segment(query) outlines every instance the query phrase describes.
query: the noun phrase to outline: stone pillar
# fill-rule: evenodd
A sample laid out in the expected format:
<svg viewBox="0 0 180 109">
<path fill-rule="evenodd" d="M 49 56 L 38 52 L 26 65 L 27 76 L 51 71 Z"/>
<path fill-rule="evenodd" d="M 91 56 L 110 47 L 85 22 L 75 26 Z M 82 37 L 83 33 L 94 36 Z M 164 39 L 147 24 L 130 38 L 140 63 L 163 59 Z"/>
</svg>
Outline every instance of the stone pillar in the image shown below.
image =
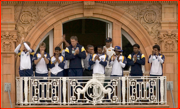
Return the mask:
<svg viewBox="0 0 180 109">
<path fill-rule="evenodd" d="M 162 4 L 162 20 L 161 24 L 162 30 L 161 28 L 160 33 L 158 37 L 159 44 L 161 47 L 161 51 L 164 56 L 165 54 L 165 62 L 163 66 L 163 70 L 164 76 L 168 77 L 167 78 L 167 81 L 173 81 L 174 88 L 173 90 L 173 94 L 176 107 L 178 107 L 178 71 L 178 35 L 178 16 L 177 18 L 178 13 L 177 9 L 178 5 L 176 4 Z M 167 102 L 169 106 L 170 104 L 170 108 L 173 108 L 173 105 L 170 91 L 167 91 Z"/>
<path fill-rule="evenodd" d="M 2 6 L 1 9 L 1 92 L 2 98 L 1 96 L 2 104 L 2 108 L 10 108 L 10 102 L 8 94 L 8 92 L 5 92 L 4 89 L 5 86 L 4 83 L 11 83 L 11 90 L 10 94 L 11 96 L 11 100 L 13 108 L 15 107 L 15 53 L 14 55 L 15 44 L 17 37 L 17 31 L 15 30 L 14 13 L 14 6 Z"/>
<path fill-rule="evenodd" d="M 62 22 L 58 22 L 60 23 L 57 23 L 57 25 L 54 25 L 54 44 L 53 42 L 54 46 L 53 44 L 54 48 L 62 41 L 62 33 L 63 35 L 62 26 Z M 53 49 L 53 51 L 54 51 L 54 50 Z"/>
<path fill-rule="evenodd" d="M 113 34 L 112 39 L 112 45 L 113 47 L 117 46 L 121 46 L 121 27 L 122 25 L 116 22 L 113 22 L 113 29 L 112 27 L 113 31 L 112 29 Z"/>
</svg>

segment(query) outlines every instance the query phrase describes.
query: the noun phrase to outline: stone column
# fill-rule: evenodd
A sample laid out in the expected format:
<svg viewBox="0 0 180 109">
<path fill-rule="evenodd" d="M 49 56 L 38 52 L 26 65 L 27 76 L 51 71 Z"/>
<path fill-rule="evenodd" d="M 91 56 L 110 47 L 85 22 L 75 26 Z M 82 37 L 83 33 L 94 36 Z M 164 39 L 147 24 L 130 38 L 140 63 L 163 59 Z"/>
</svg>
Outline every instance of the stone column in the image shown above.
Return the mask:
<svg viewBox="0 0 180 109">
<path fill-rule="evenodd" d="M 168 77 L 167 78 L 167 81 L 173 81 L 174 88 L 173 90 L 173 94 L 176 107 L 178 106 L 178 16 L 177 18 L 178 12 L 178 5 L 176 4 L 162 4 L 162 20 L 161 24 L 162 30 L 161 28 L 160 33 L 158 37 L 159 44 L 161 47 L 161 51 L 164 56 L 165 54 L 165 62 L 163 66 L 163 70 L 164 76 Z M 173 108 L 173 105 L 170 91 L 167 91 L 167 104 L 170 105 L 170 108 Z"/>
<path fill-rule="evenodd" d="M 55 25 L 54 26 L 54 44 L 53 42 L 54 46 L 53 44 L 54 48 L 62 41 L 62 33 L 63 35 L 62 26 L 62 22 L 61 21 Z M 54 50 L 53 49 L 53 51 L 54 51 Z"/>
<path fill-rule="evenodd" d="M 113 22 L 113 26 L 112 30 L 113 34 L 112 39 L 112 45 L 113 47 L 117 46 L 121 46 L 121 27 L 122 25 L 121 24 L 117 22 Z"/>
<path fill-rule="evenodd" d="M 10 102 L 8 94 L 8 92 L 5 92 L 4 89 L 5 86 L 4 83 L 11 83 L 11 90 L 10 94 L 11 96 L 11 100 L 13 108 L 15 107 L 15 71 L 15 53 L 14 55 L 15 44 L 17 37 L 17 31 L 15 30 L 14 13 L 14 6 L 1 6 L 1 93 L 2 97 L 1 98 L 2 108 L 10 108 Z"/>
</svg>

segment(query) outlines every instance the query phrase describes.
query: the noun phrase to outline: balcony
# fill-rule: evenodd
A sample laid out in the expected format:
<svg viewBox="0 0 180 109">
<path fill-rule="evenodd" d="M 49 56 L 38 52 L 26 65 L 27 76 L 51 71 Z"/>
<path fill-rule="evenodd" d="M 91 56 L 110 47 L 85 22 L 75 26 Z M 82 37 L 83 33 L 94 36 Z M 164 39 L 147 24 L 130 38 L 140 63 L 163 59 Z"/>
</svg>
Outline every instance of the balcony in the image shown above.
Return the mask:
<svg viewBox="0 0 180 109">
<path fill-rule="evenodd" d="M 92 77 L 16 77 L 16 107 L 89 107 L 87 106 L 96 107 L 143 107 L 168 107 L 167 102 L 166 80 L 165 76 L 154 77 L 150 76 L 135 77 L 129 76 L 122 77 Z"/>
</svg>

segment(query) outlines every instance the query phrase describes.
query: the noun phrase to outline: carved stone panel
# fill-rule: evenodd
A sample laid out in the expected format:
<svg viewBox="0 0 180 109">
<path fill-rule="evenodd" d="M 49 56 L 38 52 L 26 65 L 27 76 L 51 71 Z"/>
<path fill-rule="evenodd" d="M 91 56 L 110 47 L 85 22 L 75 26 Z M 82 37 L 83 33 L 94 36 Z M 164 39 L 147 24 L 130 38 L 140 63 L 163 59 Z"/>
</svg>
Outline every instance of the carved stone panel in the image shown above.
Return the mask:
<svg viewBox="0 0 180 109">
<path fill-rule="evenodd" d="M 26 37 L 30 30 L 42 19 L 47 15 L 53 11 L 59 8 L 59 6 L 49 7 L 51 6 L 15 6 L 15 19 L 17 23 L 16 26 L 16 30 L 19 32 L 17 33 L 19 37 L 18 36 L 18 40 L 22 38 L 20 37 Z"/>
<path fill-rule="evenodd" d="M 122 5 L 118 4 L 120 5 L 114 7 L 119 8 L 130 14 L 132 16 L 138 21 L 140 22 L 142 26 L 146 29 L 150 36 L 153 38 L 154 42 L 154 43 L 158 43 L 158 39 L 157 37 L 159 33 L 159 29 L 161 29 L 162 11 L 161 13 L 162 7 L 162 5 L 160 4 L 155 4 L 157 5 L 151 4 L 142 5 L 140 4 Z M 49 5 L 43 6 L 42 5 L 40 6 L 36 5 L 32 6 L 33 5 L 27 6 L 21 6 L 17 5 L 19 6 L 15 6 L 15 19 L 17 23 L 16 28 L 18 32 L 18 37 L 19 35 L 21 39 L 22 35 L 26 37 L 30 30 L 42 19 L 47 15 L 53 11 L 58 9 L 61 6 L 47 6 Z M 93 12 L 92 9 L 93 9 L 96 2 L 92 1 L 84 1 L 83 6 L 84 4 L 84 16 L 93 16 Z M 18 39 L 19 41 L 19 38 Z"/>
<path fill-rule="evenodd" d="M 167 31 L 163 30 L 162 30 L 158 37 L 159 41 L 160 46 L 161 44 L 162 51 L 178 51 L 178 31 L 176 30 L 165 30 Z"/>
<path fill-rule="evenodd" d="M 146 30 L 153 39 L 154 41 L 154 43 L 158 43 L 158 39 L 157 37 L 159 33 L 159 29 L 161 29 L 161 24 L 162 14 L 161 10 L 162 6 L 159 4 L 155 5 L 124 5 L 116 6 L 116 7 L 121 9 L 128 13 L 132 16 L 138 21 L 140 22 L 140 23 Z"/>
<path fill-rule="evenodd" d="M 1 31 L 1 51 L 3 52 L 4 51 L 9 52 L 10 51 L 14 51 L 15 46 L 13 45 L 15 45 L 14 42 L 16 41 L 17 37 L 17 32 L 15 31 Z"/>
</svg>

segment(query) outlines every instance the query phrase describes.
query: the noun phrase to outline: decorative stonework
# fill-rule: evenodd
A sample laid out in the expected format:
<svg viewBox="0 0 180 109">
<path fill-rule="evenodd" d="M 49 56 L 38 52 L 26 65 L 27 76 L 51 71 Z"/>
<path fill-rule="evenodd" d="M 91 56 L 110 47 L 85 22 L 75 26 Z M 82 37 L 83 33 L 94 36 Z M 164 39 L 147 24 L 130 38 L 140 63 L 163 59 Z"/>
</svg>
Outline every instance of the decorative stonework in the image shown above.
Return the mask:
<svg viewBox="0 0 180 109">
<path fill-rule="evenodd" d="M 26 5 L 39 6 L 50 6 L 48 5 L 53 6 L 62 6 L 71 4 L 81 2 L 83 1 L 2 1 L 1 4 L 3 6 L 22 6 L 22 4 Z"/>
<path fill-rule="evenodd" d="M 27 11 L 28 12 L 23 12 L 20 17 L 20 21 L 24 24 L 29 24 L 31 22 L 32 18 L 32 14 L 31 13 Z"/>
<path fill-rule="evenodd" d="M 93 10 L 95 3 L 95 1 L 85 1 L 83 2 L 84 4 L 84 15 L 85 17 L 89 17 L 93 16 Z"/>
<path fill-rule="evenodd" d="M 125 5 L 140 4 L 144 3 L 149 4 L 178 4 L 178 2 L 176 1 L 94 1 L 97 3 L 102 3 L 114 6 L 121 5 Z M 79 2 L 83 2 L 81 1 L 25 1 L 25 4 L 30 5 L 45 5 L 43 6 L 48 5 L 52 5 L 57 6 L 62 5 L 66 5 Z M 23 1 L 2 1 L 1 4 L 3 6 L 7 5 L 9 6 L 18 5 L 22 5 L 23 3 Z"/>
<path fill-rule="evenodd" d="M 155 22 L 157 17 L 156 12 L 152 10 L 147 10 L 144 14 L 144 21 L 149 24 L 151 24 Z"/>
<path fill-rule="evenodd" d="M 14 44 L 15 46 L 14 42 L 16 42 L 17 36 L 17 32 L 15 31 L 1 31 L 1 48 L 2 52 L 5 51 L 13 51 L 15 47 Z"/>
<path fill-rule="evenodd" d="M 147 31 L 152 38 L 153 38 L 155 44 L 156 43 L 158 42 L 157 37 L 159 33 L 159 29 L 161 29 L 161 24 L 162 14 L 161 10 L 162 6 L 160 5 L 124 5 L 126 6 L 122 5 L 121 6 L 117 6 L 117 8 L 123 9 L 126 12 L 133 16 L 136 20 L 140 22 Z"/>
<path fill-rule="evenodd" d="M 161 51 L 178 51 L 178 31 L 176 30 L 167 30 L 165 31 L 161 30 L 161 32 L 158 37 L 159 41 L 159 45 L 160 44 L 162 49 L 164 49 Z"/>
<path fill-rule="evenodd" d="M 155 43 L 157 43 L 157 36 L 159 32 L 158 30 L 161 29 L 161 25 L 160 23 L 162 18 L 161 15 L 161 6 L 160 4 L 158 5 L 122 5 L 116 6 L 116 7 L 124 10 L 131 15 L 138 21 L 140 22 L 147 31 L 149 34 L 149 35 L 153 37 Z M 27 36 L 28 33 L 40 20 L 53 11 L 59 8 L 59 6 L 23 6 L 23 9 L 22 6 L 15 6 L 15 19 L 17 22 L 16 28 L 18 31 L 18 36 L 22 37 L 23 36 Z M 94 8 L 95 2 L 93 1 L 84 1 L 84 16 L 91 16 L 93 15 L 93 11 L 90 10 L 93 8 Z M 22 13 L 21 10 L 21 8 L 22 9 Z M 21 12 L 21 15 L 20 13 Z"/>
<path fill-rule="evenodd" d="M 49 7 L 51 6 L 22 6 L 24 7 L 20 6 L 15 6 L 15 21 L 17 21 L 16 28 L 16 29 L 18 32 L 18 40 L 21 39 L 22 36 L 26 37 L 29 32 L 40 20 L 53 11 L 59 8 L 59 6 Z M 22 8 L 22 12 L 21 10 Z"/>
<path fill-rule="evenodd" d="M 95 2 L 96 1 L 84 1 L 84 8 L 94 8 Z"/>
</svg>

